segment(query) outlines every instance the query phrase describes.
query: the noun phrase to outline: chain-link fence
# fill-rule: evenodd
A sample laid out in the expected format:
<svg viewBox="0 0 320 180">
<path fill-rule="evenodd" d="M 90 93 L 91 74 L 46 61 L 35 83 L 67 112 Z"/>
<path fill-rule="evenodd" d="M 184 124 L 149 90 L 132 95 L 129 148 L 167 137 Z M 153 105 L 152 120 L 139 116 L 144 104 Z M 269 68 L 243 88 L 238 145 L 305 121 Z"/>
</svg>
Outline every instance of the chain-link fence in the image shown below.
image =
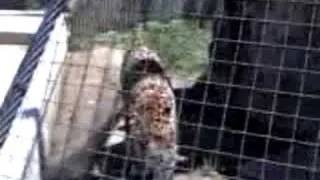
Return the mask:
<svg viewBox="0 0 320 180">
<path fill-rule="evenodd" d="M 271 180 L 320 180 L 319 167 L 319 137 L 320 104 L 318 84 L 320 56 L 318 39 L 320 35 L 320 1 L 316 0 L 303 1 L 299 0 L 204 0 L 200 1 L 184 0 L 169 1 L 121 0 L 75 0 L 69 2 L 70 19 L 67 20 L 71 29 L 70 50 L 63 65 L 62 78 L 57 83 L 59 94 L 44 101 L 56 107 L 56 112 L 46 118 L 54 120 L 50 130 L 49 154 L 46 160 L 45 176 L 48 180 L 73 179 L 99 180 L 106 179 L 154 179 L 216 179 Z M 144 71 L 137 74 L 129 71 L 140 70 L 143 66 Z"/>
</svg>

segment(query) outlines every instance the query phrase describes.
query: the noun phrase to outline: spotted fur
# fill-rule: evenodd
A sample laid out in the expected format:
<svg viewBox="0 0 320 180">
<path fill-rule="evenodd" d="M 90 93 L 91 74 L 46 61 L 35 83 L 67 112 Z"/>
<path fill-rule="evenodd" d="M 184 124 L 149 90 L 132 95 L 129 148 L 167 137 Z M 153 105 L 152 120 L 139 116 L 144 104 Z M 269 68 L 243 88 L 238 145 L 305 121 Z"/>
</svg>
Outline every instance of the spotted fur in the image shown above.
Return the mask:
<svg viewBox="0 0 320 180">
<path fill-rule="evenodd" d="M 175 98 L 170 80 L 166 74 L 165 68 L 162 64 L 160 56 L 154 51 L 143 47 L 129 51 L 125 54 L 120 75 L 121 93 L 120 93 L 123 105 L 118 115 L 126 122 L 119 122 L 115 129 L 122 129 L 125 127 L 127 134 L 126 142 L 130 148 L 130 154 L 126 154 L 131 158 L 137 158 L 145 161 L 142 163 L 131 163 L 127 174 L 129 180 L 138 179 L 143 179 L 143 170 L 146 170 L 154 177 L 146 179 L 159 180 L 168 180 L 173 178 L 174 167 L 177 161 L 185 159 L 177 154 L 177 122 Z"/>
<path fill-rule="evenodd" d="M 141 125 L 133 128 L 141 129 L 144 133 L 149 140 L 149 146 L 153 148 L 173 148 L 176 143 L 175 131 L 176 129 L 175 122 L 176 124 L 175 103 L 174 95 L 171 89 L 166 80 L 164 80 L 161 76 L 157 75 L 152 75 L 145 78 L 138 82 L 132 90 L 132 101 L 129 107 L 129 112 L 130 118 L 136 119 L 136 123 Z M 135 134 L 139 136 L 141 134 Z"/>
<path fill-rule="evenodd" d="M 141 79 L 130 91 L 131 95 L 130 103 L 128 107 L 128 111 L 129 119 L 134 122 L 130 127 L 130 134 L 132 137 L 131 147 L 132 145 L 132 156 L 138 158 L 145 159 L 154 176 L 154 179 L 169 179 L 168 175 L 169 174 L 173 175 L 173 172 L 165 173 L 165 169 L 169 168 L 172 172 L 177 160 L 181 157 L 177 153 L 177 148 L 176 107 L 174 94 L 167 80 L 160 75 L 150 75 Z"/>
</svg>

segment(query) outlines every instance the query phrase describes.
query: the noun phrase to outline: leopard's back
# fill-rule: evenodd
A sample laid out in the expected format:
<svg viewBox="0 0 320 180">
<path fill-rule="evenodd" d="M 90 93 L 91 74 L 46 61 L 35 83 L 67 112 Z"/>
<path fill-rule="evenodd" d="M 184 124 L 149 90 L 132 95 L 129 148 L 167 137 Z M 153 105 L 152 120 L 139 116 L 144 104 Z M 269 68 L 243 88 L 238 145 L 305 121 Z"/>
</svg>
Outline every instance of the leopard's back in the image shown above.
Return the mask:
<svg viewBox="0 0 320 180">
<path fill-rule="evenodd" d="M 134 117 L 140 125 L 138 128 L 143 128 L 143 131 L 147 132 L 149 140 L 151 146 L 154 145 L 154 148 L 161 148 L 170 147 L 176 144 L 176 107 L 175 98 L 172 90 L 166 79 L 159 75 L 152 75 L 144 78 L 135 85 L 132 90 L 132 96 L 131 105 L 129 109 L 131 111 L 132 117 Z"/>
</svg>

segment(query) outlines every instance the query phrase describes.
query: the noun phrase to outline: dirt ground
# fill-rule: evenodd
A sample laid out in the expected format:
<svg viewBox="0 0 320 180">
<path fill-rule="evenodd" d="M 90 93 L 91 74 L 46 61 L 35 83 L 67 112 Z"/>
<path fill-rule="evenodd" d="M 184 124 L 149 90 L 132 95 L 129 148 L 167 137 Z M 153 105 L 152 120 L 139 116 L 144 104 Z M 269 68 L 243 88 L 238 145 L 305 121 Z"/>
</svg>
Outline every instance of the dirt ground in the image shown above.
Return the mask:
<svg viewBox="0 0 320 180">
<path fill-rule="evenodd" d="M 58 113 L 51 128 L 51 149 L 48 157 L 49 167 L 49 179 L 65 179 L 76 178 L 80 176 L 81 172 L 85 171 L 88 163 L 88 152 L 84 150 L 93 146 L 93 140 L 90 139 L 93 131 L 97 130 L 104 124 L 112 110 L 116 91 L 119 86 L 118 82 L 119 76 L 119 71 L 122 60 L 123 50 L 113 49 L 106 45 L 100 44 L 95 44 L 91 50 L 78 52 L 69 53 L 64 65 L 64 71 L 62 75 L 61 88 L 58 99 L 51 102 L 58 104 Z M 217 175 L 202 177 L 201 173 L 195 172 L 194 173 L 177 175 L 176 180 L 197 179 L 210 180 L 208 179 L 221 180 L 222 178 Z M 174 80 L 174 85 L 181 86 L 187 85 L 185 81 Z"/>
</svg>

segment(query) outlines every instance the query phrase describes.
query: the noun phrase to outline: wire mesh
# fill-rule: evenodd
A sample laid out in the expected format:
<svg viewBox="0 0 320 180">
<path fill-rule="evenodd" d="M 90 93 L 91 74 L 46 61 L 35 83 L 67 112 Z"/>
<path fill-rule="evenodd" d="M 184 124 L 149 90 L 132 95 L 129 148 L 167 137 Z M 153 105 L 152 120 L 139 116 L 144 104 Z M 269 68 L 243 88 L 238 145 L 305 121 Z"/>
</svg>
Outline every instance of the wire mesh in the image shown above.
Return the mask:
<svg viewBox="0 0 320 180">
<path fill-rule="evenodd" d="M 126 121 L 117 114 L 125 104 L 119 75 L 123 72 L 122 61 L 127 50 L 134 49 L 142 44 L 157 51 L 172 83 L 176 106 L 178 139 L 178 152 L 188 159 L 177 164 L 174 179 L 192 179 L 295 180 L 315 180 L 320 178 L 319 169 L 319 126 L 320 114 L 318 108 L 320 104 L 317 79 L 320 73 L 318 64 L 320 25 L 320 2 L 316 0 L 305 1 L 297 0 L 263 0 L 259 1 L 241 0 L 163 1 L 132 0 L 128 1 L 115 0 L 93 1 L 78 0 L 70 3 L 71 25 L 70 51 L 62 67 L 60 80 L 47 80 L 56 82 L 57 94 L 43 100 L 56 111 L 45 117 L 44 121 L 55 121 L 50 128 L 49 154 L 46 158 L 45 179 L 135 179 L 129 176 L 129 169 L 135 159 L 132 155 L 133 149 L 126 146 Z M 111 138 L 118 137 L 112 146 L 106 144 Z"/>
</svg>

